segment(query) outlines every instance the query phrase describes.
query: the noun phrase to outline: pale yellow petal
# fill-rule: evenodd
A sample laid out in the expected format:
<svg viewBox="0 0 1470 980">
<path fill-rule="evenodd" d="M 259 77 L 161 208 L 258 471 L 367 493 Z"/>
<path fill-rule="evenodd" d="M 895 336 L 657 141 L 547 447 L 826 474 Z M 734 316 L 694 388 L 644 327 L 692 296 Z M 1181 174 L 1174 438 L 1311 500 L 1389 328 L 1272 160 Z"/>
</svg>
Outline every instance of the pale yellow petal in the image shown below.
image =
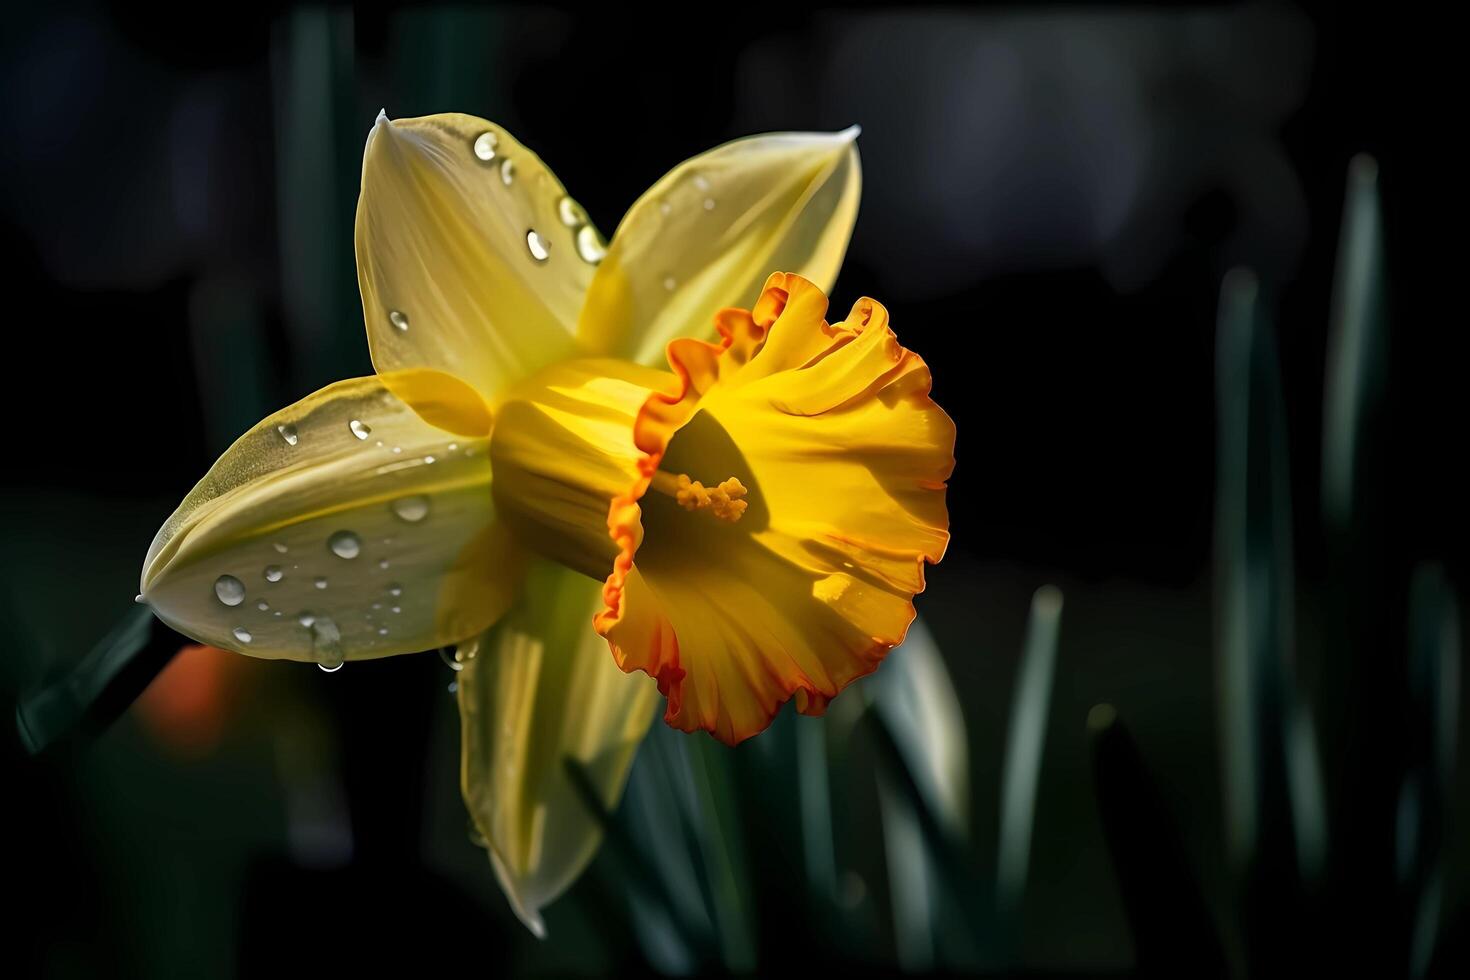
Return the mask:
<svg viewBox="0 0 1470 980">
<path fill-rule="evenodd" d="M 574 347 L 573 330 L 595 266 L 579 252 L 578 237 L 597 234 L 550 170 L 500 126 L 465 114 L 444 114 L 391 121 L 381 114 L 367 140 L 356 224 L 356 247 L 360 289 L 374 365 L 381 374 L 407 369 L 430 370 L 464 380 L 491 404 L 502 386 L 566 355 Z M 424 388 L 412 389 L 387 378 L 396 395 L 416 406 Z"/>
<path fill-rule="evenodd" d="M 712 337 L 712 314 L 723 307 L 740 305 L 759 292 L 768 274 L 777 269 L 798 273 L 827 292 L 839 271 L 856 217 L 861 189 L 855 128 L 838 134 L 788 133 L 757 136 L 730 142 L 679 165 L 647 191 L 623 218 L 593 279 L 577 330 L 589 352 L 627 357 L 648 365 L 662 366 L 665 343 L 679 336 Z"/>
<path fill-rule="evenodd" d="M 569 758 L 583 767 L 601 804 L 611 811 L 620 799 L 635 752 L 649 726 L 659 696 L 653 682 L 645 676 L 623 674 L 613 662 L 607 644 L 591 629 L 592 614 L 600 607 L 600 582 L 540 561 L 528 578 L 524 595 L 506 619 L 487 634 L 466 661 L 457 689 L 462 719 L 462 789 L 468 810 L 487 843 L 494 870 L 516 913 L 537 936 L 545 933 L 540 910 L 568 888 L 591 860 L 602 838 L 602 829 L 568 777 L 565 763 Z"/>
<path fill-rule="evenodd" d="M 489 626 L 510 603 L 525 564 L 517 547 L 494 517 L 486 439 L 468 440 L 427 424 L 374 377 L 336 383 L 261 421 L 225 452 L 159 531 L 145 561 L 140 591 L 162 620 L 199 641 L 254 656 L 330 663 L 432 649 L 472 637 Z"/>
</svg>

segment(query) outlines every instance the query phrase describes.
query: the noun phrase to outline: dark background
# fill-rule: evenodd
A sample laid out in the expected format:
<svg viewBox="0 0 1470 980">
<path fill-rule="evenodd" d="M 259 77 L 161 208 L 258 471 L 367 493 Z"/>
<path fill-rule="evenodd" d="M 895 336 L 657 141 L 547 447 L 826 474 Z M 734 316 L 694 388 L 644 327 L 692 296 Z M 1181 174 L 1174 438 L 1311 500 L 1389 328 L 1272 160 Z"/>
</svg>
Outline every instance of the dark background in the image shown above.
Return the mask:
<svg viewBox="0 0 1470 980">
<path fill-rule="evenodd" d="M 1290 460 L 1301 667 L 1308 686 L 1334 655 L 1322 592 L 1332 570 L 1320 515 L 1323 379 L 1347 163 L 1364 151 L 1378 160 L 1389 286 L 1386 427 L 1380 464 L 1385 618 L 1399 623 L 1409 569 L 1435 559 L 1465 593 L 1464 186 L 1456 33 L 1425 9 L 1263 5 L 842 7 L 815 12 L 710 7 L 663 14 L 526 6 L 363 10 L 212 5 L 182 15 L 72 4 L 11 12 L 1 45 L 0 250 L 7 277 L 6 649 L 2 688 L 13 697 L 74 662 L 127 606 L 150 535 L 229 441 L 258 418 L 332 380 L 370 371 L 352 262 L 352 227 L 362 142 L 380 105 L 393 117 L 461 110 L 497 120 L 550 164 L 607 235 L 635 196 L 681 159 L 749 132 L 862 126 L 863 204 L 834 305 L 871 293 L 891 308 L 901 339 L 934 367 L 935 397 L 959 425 L 951 550 L 921 603 L 955 679 L 969 730 L 974 840 L 993 850 L 997 775 L 1030 592 L 1051 581 L 1068 597 L 1016 966 L 1039 970 L 1126 971 L 1136 962 L 1089 786 L 1083 719 L 1094 702 L 1118 703 L 1161 782 L 1207 891 L 1228 892 L 1222 851 L 1210 588 L 1215 489 L 1215 317 L 1222 275 L 1244 265 L 1260 276 L 1279 344 Z M 181 758 L 131 714 L 100 739 L 38 763 L 6 748 L 14 927 L 23 961 L 44 973 L 205 974 L 289 966 L 299 954 L 345 965 L 363 949 L 538 973 L 640 966 L 633 942 L 595 928 L 609 875 L 591 872 L 548 916 L 553 938 L 538 945 L 509 916 L 481 856 L 460 839 L 455 720 L 437 659 L 414 657 L 282 681 L 269 665 L 249 664 L 212 748 Z M 280 745 L 325 743 L 341 772 L 324 804 L 326 853 L 293 841 L 282 807 Z M 1445 913 L 1463 923 L 1465 853 L 1457 849 Z M 781 962 L 795 937 L 760 929 L 762 963 Z M 329 844 L 344 819 L 351 829 L 345 859 Z M 880 943 L 864 970 L 892 963 Z"/>
</svg>

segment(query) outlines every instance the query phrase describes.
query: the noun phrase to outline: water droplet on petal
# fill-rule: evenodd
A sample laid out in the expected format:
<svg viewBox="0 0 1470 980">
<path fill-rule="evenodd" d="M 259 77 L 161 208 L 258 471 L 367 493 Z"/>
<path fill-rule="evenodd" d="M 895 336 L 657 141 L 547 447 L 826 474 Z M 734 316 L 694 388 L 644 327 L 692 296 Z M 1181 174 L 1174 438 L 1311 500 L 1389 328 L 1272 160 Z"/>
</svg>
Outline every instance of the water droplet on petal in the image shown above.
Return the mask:
<svg viewBox="0 0 1470 980">
<path fill-rule="evenodd" d="M 390 450 L 394 454 L 401 454 L 402 450 L 401 446 L 395 446 Z"/>
<path fill-rule="evenodd" d="M 317 667 L 324 672 L 335 672 L 341 669 L 342 665 L 341 662 L 333 666 L 329 666 L 319 663 Z"/>
<path fill-rule="evenodd" d="M 237 606 L 244 600 L 246 592 L 245 586 L 239 579 L 231 575 L 226 574 L 218 577 L 214 584 L 215 593 L 221 603 L 229 607 Z"/>
<path fill-rule="evenodd" d="M 528 230 L 526 237 L 528 250 L 535 261 L 544 262 L 549 258 L 550 244 L 538 233 L 534 230 Z"/>
<path fill-rule="evenodd" d="M 599 264 L 606 255 L 607 250 L 595 228 L 589 224 L 582 227 L 578 230 L 576 237 L 576 245 L 579 257 L 590 264 Z"/>
<path fill-rule="evenodd" d="M 295 446 L 298 442 L 298 432 L 297 427 L 293 424 L 288 423 L 277 427 L 277 431 L 282 438 L 288 445 Z"/>
<path fill-rule="evenodd" d="M 700 174 L 696 174 L 692 179 L 694 186 L 702 191 L 707 191 L 710 187 L 710 183 L 707 178 Z"/>
<path fill-rule="evenodd" d="M 144 595 L 140 593 L 135 596 L 134 602 L 140 604 L 145 604 L 146 601 Z"/>
<path fill-rule="evenodd" d="M 452 452 L 458 450 L 458 443 L 451 442 L 446 447 L 447 451 Z"/>
<path fill-rule="evenodd" d="M 283 554 L 287 553 L 289 549 L 285 544 L 276 541 L 273 545 L 274 550 L 278 553 Z"/>
<path fill-rule="evenodd" d="M 426 455 L 423 459 L 424 464 L 428 465 L 432 464 L 436 461 L 436 457 L 430 455 Z"/>
<path fill-rule="evenodd" d="M 416 495 L 408 497 L 400 498 L 392 502 L 391 510 L 399 519 L 409 523 L 416 523 L 424 519 L 428 515 L 430 505 L 429 498 L 423 495 Z"/>
<path fill-rule="evenodd" d="M 304 627 L 311 627 L 316 617 L 310 612 L 301 612 L 297 618 L 298 622 Z"/>
<path fill-rule="evenodd" d="M 706 211 L 712 211 L 716 206 L 716 201 L 712 198 L 706 198 L 703 203 L 703 206 Z"/>
<path fill-rule="evenodd" d="M 380 636 L 384 636 L 388 635 L 389 631 L 387 627 L 380 627 L 377 632 Z"/>
<path fill-rule="evenodd" d="M 401 607 L 396 605 L 391 607 L 391 612 L 395 614 L 401 613 Z"/>
<path fill-rule="evenodd" d="M 317 576 L 314 581 L 314 586 L 319 590 L 325 590 L 328 586 L 328 581 L 326 577 L 322 576 Z"/>
<path fill-rule="evenodd" d="M 349 429 L 356 438 L 360 440 L 366 440 L 371 432 L 371 428 L 365 423 L 356 419 L 349 421 Z"/>
<path fill-rule="evenodd" d="M 511 159 L 505 158 L 500 166 L 500 178 L 505 186 L 511 186 L 514 180 L 515 174 L 515 164 Z"/>
<path fill-rule="evenodd" d="M 404 590 L 398 583 L 391 583 L 388 588 L 388 593 L 393 596 L 400 596 Z"/>
<path fill-rule="evenodd" d="M 460 671 L 464 669 L 464 664 L 459 657 L 457 647 L 441 647 L 438 652 L 441 660 L 450 668 L 455 671 Z"/>
<path fill-rule="evenodd" d="M 316 617 L 310 625 L 312 636 L 312 653 L 321 668 L 328 671 L 333 671 L 339 668 L 345 660 L 341 644 L 341 636 L 338 627 L 329 617 Z"/>
<path fill-rule="evenodd" d="M 667 199 L 659 202 L 659 210 L 663 216 L 667 216 L 671 214 L 673 209 L 671 203 Z"/>
<path fill-rule="evenodd" d="M 390 563 L 388 559 L 381 559 L 378 564 L 379 570 L 386 570 L 390 567 Z"/>
<path fill-rule="evenodd" d="M 242 627 L 236 627 L 233 631 L 233 635 L 237 641 L 243 644 L 248 644 L 252 642 L 253 636 L 250 632 Z"/>
<path fill-rule="evenodd" d="M 670 292 L 674 291 L 677 285 L 677 281 L 671 276 L 667 276 L 663 281 L 663 285 L 666 290 Z"/>
<path fill-rule="evenodd" d="M 407 315 L 400 311 L 394 310 L 389 312 L 388 317 L 391 325 L 400 332 L 406 332 L 409 328 L 409 319 Z"/>
<path fill-rule="evenodd" d="M 281 581 L 285 574 L 279 565 L 269 565 L 264 570 L 264 577 L 268 582 L 275 583 Z"/>
<path fill-rule="evenodd" d="M 588 222 L 588 217 L 584 209 L 573 199 L 569 196 L 562 196 L 558 202 L 558 216 L 563 225 L 570 228 L 575 228 Z"/>
<path fill-rule="evenodd" d="M 339 530 L 331 535 L 328 540 L 328 545 L 331 551 L 340 558 L 347 559 L 356 558 L 360 552 L 361 544 L 359 537 L 350 530 Z"/>
<path fill-rule="evenodd" d="M 489 162 L 495 159 L 498 146 L 498 135 L 490 130 L 479 135 L 474 142 L 473 151 L 476 157 L 482 161 Z"/>
<path fill-rule="evenodd" d="M 256 606 L 259 611 L 269 611 L 270 609 L 269 603 L 266 600 L 262 599 L 257 601 Z"/>
</svg>

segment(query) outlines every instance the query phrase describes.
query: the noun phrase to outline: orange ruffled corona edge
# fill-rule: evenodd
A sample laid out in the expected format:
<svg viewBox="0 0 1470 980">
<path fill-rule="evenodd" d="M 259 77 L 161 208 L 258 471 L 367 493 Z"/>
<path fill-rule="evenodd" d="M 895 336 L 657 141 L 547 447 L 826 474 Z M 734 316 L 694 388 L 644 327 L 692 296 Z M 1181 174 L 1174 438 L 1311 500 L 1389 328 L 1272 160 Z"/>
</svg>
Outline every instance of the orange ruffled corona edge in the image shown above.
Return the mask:
<svg viewBox="0 0 1470 980">
<path fill-rule="evenodd" d="M 827 298 L 815 285 L 794 274 L 771 275 L 754 310 L 725 309 L 715 317 L 720 343 L 681 338 L 668 344 L 667 355 L 677 383 L 673 391 L 648 395 L 633 426 L 639 476 L 609 507 L 608 529 L 619 550 L 594 622 L 623 671 L 641 670 L 654 677 L 667 700 L 666 723 L 686 731 L 704 729 L 732 745 L 767 728 L 781 704 L 795 695 L 799 712 L 818 715 L 849 682 L 875 670 L 889 650 L 901 643 L 915 612 L 911 597 L 924 589 L 924 564 L 940 561 L 949 539 L 944 483 L 953 469 L 954 425 L 930 397 L 931 375 L 922 359 L 899 345 L 883 305 L 864 297 L 841 324 L 826 323 Z M 748 489 L 749 509 L 723 521 L 688 514 L 677 524 L 671 499 L 646 492 L 673 462 L 704 468 L 692 476 L 712 486 L 728 477 Z"/>
</svg>

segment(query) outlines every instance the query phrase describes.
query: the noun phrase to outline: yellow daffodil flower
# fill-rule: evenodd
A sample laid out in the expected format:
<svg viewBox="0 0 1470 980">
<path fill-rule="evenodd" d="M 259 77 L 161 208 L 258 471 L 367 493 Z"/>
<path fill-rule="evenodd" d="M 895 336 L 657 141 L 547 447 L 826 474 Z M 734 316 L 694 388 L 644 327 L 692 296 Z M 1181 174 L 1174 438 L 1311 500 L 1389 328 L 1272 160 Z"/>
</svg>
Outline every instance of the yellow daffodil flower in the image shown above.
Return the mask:
<svg viewBox="0 0 1470 980">
<path fill-rule="evenodd" d="M 358 275 L 376 376 L 336 383 L 263 420 L 226 451 L 158 532 L 143 566 L 142 596 L 163 620 L 196 640 L 252 656 L 318 662 L 322 666 L 448 646 L 457 650 L 465 800 L 512 906 L 539 935 L 541 909 L 572 882 L 596 851 L 601 831 L 568 779 L 562 760 L 578 761 L 607 807 L 615 805 L 660 691 L 668 698 L 667 721 L 735 742 L 762 729 L 786 698 L 811 714 L 903 638 L 926 561 L 938 561 L 948 535 L 942 487 L 952 464 L 953 426 L 928 398 L 928 369 L 894 340 L 882 307 L 863 299 L 843 323 L 827 325 L 823 292 L 836 276 L 855 216 L 860 183 L 853 133 L 767 135 L 729 143 L 676 167 L 633 205 L 608 244 L 548 169 L 504 130 L 468 115 L 376 122 L 366 146 L 357 225 Z M 726 308 L 758 295 L 753 312 Z M 672 373 L 656 369 L 666 345 Z"/>
</svg>

